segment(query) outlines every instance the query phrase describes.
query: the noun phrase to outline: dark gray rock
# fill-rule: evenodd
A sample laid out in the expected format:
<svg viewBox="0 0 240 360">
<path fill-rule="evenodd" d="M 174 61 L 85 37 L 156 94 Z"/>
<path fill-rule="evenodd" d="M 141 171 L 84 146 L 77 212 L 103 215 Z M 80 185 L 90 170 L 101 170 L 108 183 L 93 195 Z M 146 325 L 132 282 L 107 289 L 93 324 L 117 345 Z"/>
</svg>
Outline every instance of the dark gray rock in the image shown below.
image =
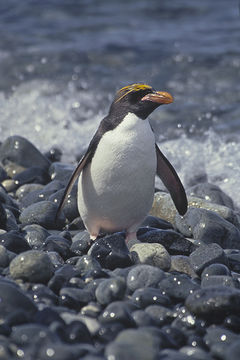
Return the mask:
<svg viewBox="0 0 240 360">
<path fill-rule="evenodd" d="M 5 247 L 1 245 L 0 246 L 0 267 L 4 268 L 8 266 L 10 261 L 8 253 Z"/>
<path fill-rule="evenodd" d="M 100 283 L 96 289 L 95 295 L 98 302 L 102 305 L 106 305 L 114 301 L 123 299 L 125 294 L 126 285 L 125 280 L 121 277 L 115 277 L 113 278 L 107 279 L 100 282 Z"/>
<path fill-rule="evenodd" d="M 106 273 L 105 275 L 98 261 L 94 258 L 88 255 L 84 255 L 78 260 L 75 266 L 75 268 L 81 276 L 81 277 L 85 279 L 90 278 L 106 277 Z"/>
<path fill-rule="evenodd" d="M 138 327 L 147 326 L 153 326 L 154 324 L 154 322 L 149 314 L 148 314 L 143 310 L 137 310 L 132 312 L 132 316 L 135 322 Z"/>
<path fill-rule="evenodd" d="M 21 279 L 25 281 L 32 282 L 46 283 L 50 279 L 53 274 L 53 266 L 47 254 L 43 252 L 35 250 L 31 250 L 22 253 L 13 259 L 10 264 L 10 275 L 15 279 Z"/>
<path fill-rule="evenodd" d="M 210 265 L 216 263 L 220 263 L 226 265 L 228 264 L 227 258 L 223 250 L 218 244 L 212 243 L 213 244 L 206 245 L 202 245 L 197 249 L 190 255 L 190 260 L 194 270 L 199 276 L 205 268 Z"/>
<path fill-rule="evenodd" d="M 184 238 L 181 234 L 176 232 L 172 230 L 163 230 L 155 229 L 149 228 L 151 229 L 146 229 L 147 231 L 138 235 L 138 240 L 139 240 L 144 243 L 157 243 L 163 245 L 169 253 L 171 255 L 188 255 L 196 248 L 194 244 L 190 241 Z M 142 227 L 140 230 L 142 231 Z"/>
<path fill-rule="evenodd" d="M 52 180 L 58 180 L 65 184 L 68 182 L 74 170 L 74 166 L 69 164 L 65 164 L 60 162 L 54 162 L 50 165 L 49 170 L 49 174 Z"/>
<path fill-rule="evenodd" d="M 216 185 L 209 183 L 203 182 L 205 183 L 200 183 L 187 189 L 186 194 L 192 196 L 196 196 L 204 199 L 212 203 L 214 203 L 228 207 L 233 209 L 234 207 L 233 200 L 224 192 Z"/>
<path fill-rule="evenodd" d="M 174 314 L 172 310 L 165 306 L 159 305 L 149 305 L 145 310 L 146 314 L 148 314 L 152 320 L 155 326 L 161 327 L 172 322 L 174 317 Z"/>
<path fill-rule="evenodd" d="M 0 305 L 0 318 L 2 323 L 4 321 L 3 320 L 7 318 L 7 316 L 15 312 L 16 311 L 22 311 L 31 316 L 37 311 L 37 309 L 33 301 L 22 291 L 16 286 L 6 281 L 0 281 L 0 300 L 1 298 Z"/>
<path fill-rule="evenodd" d="M 28 168 L 22 172 L 14 176 L 13 179 L 14 180 L 16 185 L 21 186 L 25 184 L 35 183 L 36 184 L 40 184 L 44 185 L 48 183 L 50 179 L 49 180 L 49 176 L 46 170 L 43 168 L 35 166 Z"/>
<path fill-rule="evenodd" d="M 42 190 L 44 187 L 44 185 L 40 184 L 26 184 L 19 187 L 16 192 L 16 196 L 18 199 L 18 200 L 22 201 L 22 199 L 32 192 Z"/>
<path fill-rule="evenodd" d="M 37 202 L 44 201 L 48 200 L 51 201 L 50 197 L 63 188 L 63 184 L 56 180 L 49 183 L 43 187 L 39 188 L 25 194 L 23 193 L 24 196 L 21 197 L 21 201 L 20 206 L 21 204 L 21 209 L 23 209 L 32 204 Z"/>
<path fill-rule="evenodd" d="M 31 248 L 35 250 L 38 249 L 40 249 L 44 243 L 46 239 L 50 234 L 46 229 L 41 226 L 37 224 L 31 224 L 33 225 L 28 225 L 26 226 L 22 229 L 23 235 L 26 240 Z"/>
<path fill-rule="evenodd" d="M 141 227 L 149 227 L 161 229 L 173 229 L 173 225 L 169 222 L 165 220 L 155 216 L 148 215 L 143 222 L 142 221 Z"/>
<path fill-rule="evenodd" d="M 159 348 L 161 343 L 160 339 L 154 334 L 150 333 L 146 330 L 137 329 L 137 330 L 132 329 L 122 330 L 115 340 L 106 347 L 105 354 L 106 358 L 110 359 L 111 358 L 118 360 L 130 360 L 128 359 L 137 360 L 156 360 L 158 355 Z"/>
<path fill-rule="evenodd" d="M 233 342 L 226 348 L 223 359 L 226 360 L 230 359 L 233 360 L 239 360 L 240 356 L 240 339 L 237 340 Z"/>
<path fill-rule="evenodd" d="M 185 346 L 180 349 L 180 354 L 184 354 L 190 358 L 191 360 L 191 358 L 195 360 L 212 360 L 212 356 L 209 353 L 198 347 L 189 346 Z"/>
<path fill-rule="evenodd" d="M 227 260 L 228 258 L 229 267 L 231 270 L 239 273 L 240 271 L 240 251 L 235 249 L 231 249 L 233 250 L 226 250 Z"/>
<path fill-rule="evenodd" d="M 20 232 L 16 231 L 10 231 L 0 235 L 0 244 L 4 246 L 7 250 L 11 251 L 17 254 L 22 253 L 20 252 L 26 251 L 31 249 L 29 245 Z"/>
<path fill-rule="evenodd" d="M 78 311 L 84 306 L 89 303 L 89 302 L 94 300 L 94 296 L 93 295 L 90 291 L 83 289 L 76 288 L 70 287 L 64 287 L 60 290 L 60 294 L 59 301 L 60 305 L 65 306 Z"/>
<path fill-rule="evenodd" d="M 75 254 L 80 256 L 86 254 L 88 251 L 91 245 L 90 235 L 89 234 L 87 231 L 79 231 L 72 239 L 71 251 Z"/>
<path fill-rule="evenodd" d="M 140 288 L 147 287 L 158 287 L 158 285 L 165 275 L 163 271 L 161 269 L 154 267 L 150 265 L 137 265 L 130 270 L 127 277 L 127 288 L 133 292 L 138 289 Z"/>
<path fill-rule="evenodd" d="M 210 349 L 211 353 L 213 356 L 221 359 L 224 358 L 223 355 L 227 350 L 231 344 L 232 344 L 236 341 L 239 341 L 240 339 L 239 335 L 231 331 L 220 326 L 213 325 L 209 327 L 208 327 L 206 335 L 204 336 L 204 340 L 206 344 Z"/>
<path fill-rule="evenodd" d="M 72 221 L 79 216 L 79 213 L 77 205 L 77 185 L 78 184 L 74 185 L 71 192 L 68 196 L 68 198 L 65 204 L 64 203 L 63 211 L 66 217 L 69 221 Z M 58 191 L 51 195 L 50 195 L 48 199 L 56 204 L 59 204 L 62 199 L 63 195 L 64 197 L 65 188 L 63 188 Z"/>
<path fill-rule="evenodd" d="M 228 267 L 226 265 L 217 263 L 214 263 L 210 265 L 206 267 L 205 267 L 201 274 L 201 278 L 213 276 L 224 275 L 230 275 L 230 271 Z"/>
<path fill-rule="evenodd" d="M 29 206 L 25 209 L 24 209 L 19 218 L 20 222 L 25 225 L 37 224 L 47 228 L 48 229 L 52 229 L 61 228 L 64 226 L 65 222 L 65 218 L 62 211 L 56 219 L 57 208 L 58 209 L 57 205 L 49 201 L 43 201 L 41 202 L 35 203 Z"/>
<path fill-rule="evenodd" d="M 135 327 L 135 323 L 132 317 L 129 307 L 127 303 L 123 301 L 114 301 L 105 308 L 98 318 L 101 323 L 102 324 L 113 323 L 117 322 L 122 324 L 126 327 Z"/>
<path fill-rule="evenodd" d="M 213 321 L 217 323 L 222 321 L 225 317 L 225 316 L 230 314 L 239 315 L 240 313 L 240 290 L 229 287 L 217 286 L 215 287 L 209 287 L 200 289 L 189 295 L 185 302 L 186 307 L 194 314 L 201 318 L 205 318 L 209 321 Z"/>
<path fill-rule="evenodd" d="M 48 159 L 42 154 L 40 152 L 31 142 L 24 138 L 20 136 L 15 135 L 7 138 L 2 144 L 0 148 L 0 160 L 4 165 L 8 162 L 12 162 L 22 166 L 26 168 L 36 166 L 43 168 L 48 169 L 50 163 Z"/>
<path fill-rule="evenodd" d="M 190 279 L 187 275 L 183 274 L 176 274 L 174 275 L 168 276 L 162 280 L 161 281 L 158 286 L 165 295 L 169 296 L 172 300 L 177 302 L 180 301 L 184 301 L 187 297 L 190 294 L 196 290 L 199 289 L 199 285 Z"/>
<path fill-rule="evenodd" d="M 72 254 L 70 250 L 70 248 L 71 242 L 70 242 L 65 238 L 59 235 L 50 235 L 45 239 L 44 244 L 43 244 L 41 249 L 48 252 L 51 251 L 57 252 L 63 259 L 68 259 Z"/>
<path fill-rule="evenodd" d="M 184 217 L 176 216 L 176 224 L 177 228 L 180 232 L 186 236 L 190 237 L 191 236 L 199 242 L 202 242 L 208 244 L 213 243 L 213 242 L 218 244 L 223 248 L 233 248 L 240 249 L 240 232 L 238 228 L 231 223 L 212 211 L 209 211 L 205 209 L 194 208 L 190 208 Z"/>
<path fill-rule="evenodd" d="M 118 267 L 122 268 L 131 265 L 132 263 L 131 257 L 125 242 L 125 238 L 122 233 L 114 233 L 114 234 L 106 236 L 102 238 L 96 240 L 93 244 L 88 253 L 90 255 L 94 258 L 100 263 L 102 267 L 112 270 Z"/>
<path fill-rule="evenodd" d="M 152 287 L 147 287 L 145 288 L 141 288 L 136 290 L 132 295 L 132 301 L 140 308 L 144 308 L 150 305 L 156 304 L 159 305 L 167 306 L 171 303 L 170 299 L 167 295 L 163 295 L 163 293 L 161 289 L 151 288 Z"/>
<path fill-rule="evenodd" d="M 46 337 L 50 340 L 53 341 L 57 341 L 58 337 L 52 332 L 47 328 L 49 327 L 39 324 L 35 324 L 31 323 L 33 324 L 26 324 L 15 326 L 14 327 L 11 335 L 11 339 L 18 345 L 22 347 L 22 346 L 26 346 L 31 344 L 34 342 L 36 342 L 39 337 Z"/>
<path fill-rule="evenodd" d="M 201 286 L 202 288 L 216 286 L 226 286 L 240 289 L 240 284 L 238 280 L 233 278 L 233 277 L 225 275 L 210 275 L 212 276 L 203 277 L 201 282 Z"/>
</svg>

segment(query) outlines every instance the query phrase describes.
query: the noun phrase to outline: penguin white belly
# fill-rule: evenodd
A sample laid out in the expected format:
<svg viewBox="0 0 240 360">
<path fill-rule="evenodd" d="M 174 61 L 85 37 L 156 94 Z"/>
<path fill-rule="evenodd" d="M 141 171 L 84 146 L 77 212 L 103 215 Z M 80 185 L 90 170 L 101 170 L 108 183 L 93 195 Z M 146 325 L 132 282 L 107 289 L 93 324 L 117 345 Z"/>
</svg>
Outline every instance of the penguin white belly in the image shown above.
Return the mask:
<svg viewBox="0 0 240 360">
<path fill-rule="evenodd" d="M 110 232 L 125 230 L 135 231 L 148 213 L 152 205 L 154 193 L 154 186 L 156 170 L 156 161 L 155 138 L 148 120 L 139 119 L 135 114 L 129 113 L 117 127 L 103 135 L 98 145 L 94 155 L 91 161 L 83 170 L 79 178 L 78 187 L 78 207 L 80 214 L 87 229 L 93 237 L 98 235 L 100 229 Z"/>
</svg>

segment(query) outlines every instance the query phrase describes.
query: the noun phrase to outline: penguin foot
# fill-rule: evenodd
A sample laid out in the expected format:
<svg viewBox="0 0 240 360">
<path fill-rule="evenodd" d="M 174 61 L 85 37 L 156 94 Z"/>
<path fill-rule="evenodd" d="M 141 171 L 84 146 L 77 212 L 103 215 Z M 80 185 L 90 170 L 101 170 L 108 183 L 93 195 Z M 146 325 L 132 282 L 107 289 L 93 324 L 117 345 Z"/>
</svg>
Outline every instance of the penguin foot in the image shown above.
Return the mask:
<svg viewBox="0 0 240 360">
<path fill-rule="evenodd" d="M 125 241 L 127 245 L 131 240 L 131 242 L 137 240 L 136 231 L 135 232 L 131 232 L 126 234 L 126 238 Z"/>
<path fill-rule="evenodd" d="M 97 234 L 90 234 L 90 240 L 95 241 L 97 239 L 98 235 L 99 234 L 95 235 Z"/>
</svg>

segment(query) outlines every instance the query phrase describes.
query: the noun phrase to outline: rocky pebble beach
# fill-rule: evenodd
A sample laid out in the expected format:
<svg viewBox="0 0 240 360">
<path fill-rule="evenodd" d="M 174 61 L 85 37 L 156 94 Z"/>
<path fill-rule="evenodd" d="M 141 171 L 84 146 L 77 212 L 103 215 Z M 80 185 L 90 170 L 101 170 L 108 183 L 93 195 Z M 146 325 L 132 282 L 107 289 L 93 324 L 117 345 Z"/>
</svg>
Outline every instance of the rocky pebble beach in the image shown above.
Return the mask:
<svg viewBox="0 0 240 360">
<path fill-rule="evenodd" d="M 198 360 L 218 359 L 223 360 L 240 360 L 240 216 L 231 198 L 218 187 L 207 182 L 194 184 L 186 189 L 190 208 L 184 218 L 178 215 L 168 193 L 161 191 L 156 192 L 151 214 L 144 221 L 137 234 L 138 240 L 125 245 L 125 233 L 103 235 L 92 243 L 78 213 L 76 199 L 77 189 L 75 185 L 64 209 L 56 220 L 57 207 L 74 166 L 61 162 L 61 151 L 52 148 L 44 155 L 28 140 L 19 136 L 12 136 L 2 142 L 0 148 L 0 317 L 0 360 L 22 359 L 43 360 Z"/>
</svg>

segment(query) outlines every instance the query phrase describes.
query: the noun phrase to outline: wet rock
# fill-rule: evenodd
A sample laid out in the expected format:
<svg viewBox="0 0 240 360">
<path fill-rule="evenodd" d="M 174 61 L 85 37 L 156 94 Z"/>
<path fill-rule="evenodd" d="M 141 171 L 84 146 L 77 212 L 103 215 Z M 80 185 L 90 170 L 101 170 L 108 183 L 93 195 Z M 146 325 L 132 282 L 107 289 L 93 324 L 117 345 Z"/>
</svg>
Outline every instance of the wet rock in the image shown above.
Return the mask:
<svg viewBox="0 0 240 360">
<path fill-rule="evenodd" d="M 165 220 L 155 216 L 148 215 L 143 222 L 142 221 L 141 227 L 149 227 L 163 229 L 173 229 L 173 227 L 171 223 Z"/>
<path fill-rule="evenodd" d="M 213 243 L 213 244 L 206 245 L 202 245 L 197 249 L 193 252 L 191 253 L 190 258 L 191 263 L 195 272 L 199 275 L 200 275 L 203 270 L 208 266 L 215 263 L 220 263 L 226 265 L 228 264 L 227 258 L 222 248 L 217 244 Z"/>
<path fill-rule="evenodd" d="M 68 259 L 72 254 L 70 250 L 71 241 L 70 243 L 68 240 L 61 236 L 57 235 L 49 235 L 45 240 L 43 245 L 42 246 L 42 250 L 49 252 L 49 251 L 53 252 L 52 251 L 56 252 L 64 259 Z"/>
<path fill-rule="evenodd" d="M 17 231 L 10 231 L 0 235 L 0 244 L 4 246 L 6 249 L 15 253 L 18 254 L 24 251 L 30 250 L 31 249 L 29 245 L 22 235 L 22 234 Z"/>
<path fill-rule="evenodd" d="M 99 317 L 99 321 L 103 324 L 115 323 L 116 322 L 123 324 L 126 327 L 135 327 L 135 323 L 129 310 L 129 308 L 125 302 L 123 301 L 117 301 L 113 302 L 107 306 Z"/>
<path fill-rule="evenodd" d="M 9 261 L 10 261 L 8 253 L 5 247 L 1 245 L 0 246 L 0 267 L 4 268 L 8 266 L 9 265 Z"/>
<path fill-rule="evenodd" d="M 143 232 L 144 228 L 140 228 L 141 232 L 138 236 L 138 239 L 143 243 L 157 243 L 163 245 L 170 255 L 189 255 L 196 247 L 192 242 L 186 239 L 180 234 L 175 231 L 171 230 L 162 230 L 150 228 Z"/>
<path fill-rule="evenodd" d="M 190 279 L 187 275 L 183 274 L 177 274 L 169 276 L 165 278 L 159 283 L 159 287 L 163 293 L 170 297 L 173 301 L 182 301 L 186 299 L 188 295 L 192 293 L 196 290 L 199 289 L 199 285 Z"/>
<path fill-rule="evenodd" d="M 13 177 L 13 179 L 18 186 L 21 186 L 25 184 L 29 184 L 32 183 L 45 185 L 49 181 L 49 177 L 47 172 L 44 168 L 34 166 L 27 169 Z"/>
<path fill-rule="evenodd" d="M 130 270 L 127 277 L 127 285 L 128 289 L 134 292 L 136 290 L 140 288 L 147 287 L 158 287 L 158 285 L 165 275 L 163 271 L 161 269 L 154 267 L 150 265 L 137 265 Z"/>
<path fill-rule="evenodd" d="M 41 226 L 37 224 L 31 224 L 33 225 L 28 225 L 23 228 L 22 231 L 24 237 L 28 243 L 31 248 L 35 250 L 38 249 L 40 249 L 43 245 L 46 239 L 50 234 L 46 229 Z"/>
<path fill-rule="evenodd" d="M 206 335 L 204 336 L 204 340 L 206 344 L 210 349 L 211 353 L 214 357 L 222 358 L 222 355 L 226 352 L 230 345 L 239 340 L 239 335 L 238 335 L 231 331 L 222 327 L 214 325 L 213 325 L 209 327 L 208 327 Z"/>
<path fill-rule="evenodd" d="M 0 202 L 0 228 L 2 229 L 6 229 L 7 221 L 7 215 L 5 210 L 2 204 Z"/>
<path fill-rule="evenodd" d="M 107 276 L 103 271 L 98 261 L 93 257 L 89 255 L 84 255 L 78 260 L 75 266 L 75 268 L 82 278 L 87 279 L 103 277 L 103 278 Z"/>
<path fill-rule="evenodd" d="M 84 289 L 80 289 L 71 287 L 63 287 L 60 291 L 60 297 L 59 299 L 60 305 L 65 306 L 78 311 L 85 305 L 89 303 L 90 301 L 94 300 L 94 298 L 93 294 L 89 291 Z"/>
<path fill-rule="evenodd" d="M 224 360 L 232 359 L 230 360 L 238 360 L 240 357 L 240 339 L 238 339 L 230 344 L 225 350 L 224 357 L 223 356 Z"/>
<path fill-rule="evenodd" d="M 118 267 L 125 267 L 131 265 L 132 263 L 129 252 L 126 245 L 124 237 L 122 233 L 116 233 L 96 240 L 90 249 L 88 253 L 90 255 L 94 258 L 98 260 L 102 267 L 113 270 Z"/>
<path fill-rule="evenodd" d="M 206 276 L 202 278 L 201 285 L 202 288 L 216 286 L 226 286 L 236 288 L 240 288 L 240 284 L 238 280 L 233 278 L 233 277 L 225 275 L 213 275 L 209 276 Z"/>
<path fill-rule="evenodd" d="M 225 206 L 232 209 L 234 208 L 233 201 L 231 198 L 216 185 L 208 183 L 200 183 L 187 189 L 186 193 L 191 196 L 195 196 L 204 199 L 209 202 L 214 203 Z"/>
<path fill-rule="evenodd" d="M 167 295 L 163 295 L 163 294 L 162 290 L 154 288 L 148 287 L 144 288 L 141 288 L 136 290 L 132 295 L 132 300 L 135 304 L 141 308 L 144 308 L 150 305 L 156 304 L 159 305 L 168 306 L 171 302 L 169 297 Z"/>
<path fill-rule="evenodd" d="M 63 188 L 63 186 L 60 182 L 56 180 L 49 183 L 43 187 L 27 193 L 27 194 L 22 197 L 21 202 L 21 209 L 23 209 L 32 204 L 37 202 L 44 201 L 48 200 L 51 201 L 51 196 L 55 194 L 58 190 Z"/>
<path fill-rule="evenodd" d="M 188 210 L 185 216 L 180 218 L 178 215 L 176 218 L 176 225 L 179 231 L 186 236 L 191 236 L 198 241 L 204 243 L 209 244 L 214 242 L 219 244 L 223 248 L 233 248 L 240 249 L 240 233 L 239 229 L 232 224 L 213 212 L 203 209 L 192 208 Z"/>
<path fill-rule="evenodd" d="M 145 244 L 141 243 L 140 244 L 136 244 L 131 247 L 130 252 L 134 263 L 137 264 L 146 264 L 158 267 L 163 270 L 165 271 L 169 270 L 171 262 L 171 260 L 170 256 L 165 248 L 160 244 L 155 243 L 151 244 L 143 243 Z"/>
<path fill-rule="evenodd" d="M 0 281 L 0 300 L 1 298 L 0 305 L 0 319 L 3 321 L 10 314 L 11 314 L 16 311 L 22 311 L 31 316 L 38 310 L 32 300 L 26 295 L 16 286 L 7 281 Z"/>
<path fill-rule="evenodd" d="M 82 255 L 87 253 L 91 245 L 91 242 L 89 233 L 86 231 L 80 231 L 73 237 L 72 241 L 71 250 L 74 254 L 78 255 Z"/>
<path fill-rule="evenodd" d="M 54 162 L 50 165 L 49 170 L 49 174 L 52 180 L 58 180 L 65 184 L 68 182 L 73 172 L 75 167 L 72 165 L 68 164 L 64 164 L 60 162 Z"/>
<path fill-rule="evenodd" d="M 149 315 L 153 322 L 155 326 L 161 327 L 172 322 L 174 317 L 174 314 L 172 310 L 165 306 L 159 305 L 149 305 L 145 310 L 145 312 Z"/>
<path fill-rule="evenodd" d="M 230 271 L 228 267 L 226 265 L 218 263 L 214 263 L 210 265 L 206 267 L 205 267 L 201 274 L 201 278 L 213 276 L 226 275 L 230 275 Z"/>
<path fill-rule="evenodd" d="M 48 169 L 50 163 L 48 159 L 42 154 L 40 152 L 31 142 L 24 138 L 20 136 L 15 135 L 7 138 L 2 144 L 0 148 L 0 160 L 4 165 L 8 162 L 12 162 L 22 166 L 26 168 L 36 166 L 46 169 Z"/>
<path fill-rule="evenodd" d="M 100 282 L 100 283 L 96 289 L 95 295 L 97 300 L 101 305 L 105 305 L 110 303 L 114 301 L 123 299 L 125 294 L 126 284 L 123 278 L 121 277 L 116 277 L 108 279 L 107 279 Z"/>
<path fill-rule="evenodd" d="M 230 314 L 239 315 L 240 311 L 240 290 L 229 287 L 217 286 L 200 289 L 189 295 L 185 302 L 186 307 L 194 314 L 201 318 L 205 318 L 209 321 L 213 321 L 217 323 L 223 320 L 225 316 Z"/>
<path fill-rule="evenodd" d="M 77 185 L 74 185 L 71 192 L 68 196 L 68 198 L 65 204 L 64 203 L 63 211 L 66 217 L 69 221 L 72 221 L 79 216 L 79 213 L 77 205 Z M 48 199 L 56 204 L 59 204 L 63 197 L 64 196 L 65 188 L 63 188 L 58 191 L 51 195 L 50 195 Z"/>
<path fill-rule="evenodd" d="M 26 184 L 19 187 L 16 192 L 16 196 L 21 202 L 22 200 L 22 199 L 30 193 L 36 191 L 42 190 L 44 187 L 44 185 L 40 184 Z"/>
<path fill-rule="evenodd" d="M 10 275 L 15 279 L 21 279 L 25 281 L 33 282 L 46 283 L 50 279 L 53 274 L 53 267 L 51 262 L 47 254 L 43 252 L 35 250 L 29 250 L 31 251 L 24 252 L 20 254 L 13 259 L 10 264 Z"/>
<path fill-rule="evenodd" d="M 62 228 L 63 227 L 65 223 L 65 219 L 62 213 L 61 212 L 57 218 L 56 217 L 57 209 L 58 209 L 57 205 L 49 201 L 43 201 L 41 202 L 35 203 L 29 206 L 25 209 L 24 209 L 19 218 L 20 222 L 25 225 L 37 224 L 47 228 L 48 229 Z"/>
<path fill-rule="evenodd" d="M 150 333 L 146 330 L 134 329 L 130 329 L 128 330 L 124 330 L 118 335 L 114 341 L 108 345 L 105 351 L 105 355 L 107 359 L 113 358 L 117 360 L 125 360 L 129 359 L 136 360 L 144 360 L 146 359 L 151 360 L 155 360 L 158 355 L 158 350 L 160 346 L 160 339 L 154 334 Z"/>
</svg>

